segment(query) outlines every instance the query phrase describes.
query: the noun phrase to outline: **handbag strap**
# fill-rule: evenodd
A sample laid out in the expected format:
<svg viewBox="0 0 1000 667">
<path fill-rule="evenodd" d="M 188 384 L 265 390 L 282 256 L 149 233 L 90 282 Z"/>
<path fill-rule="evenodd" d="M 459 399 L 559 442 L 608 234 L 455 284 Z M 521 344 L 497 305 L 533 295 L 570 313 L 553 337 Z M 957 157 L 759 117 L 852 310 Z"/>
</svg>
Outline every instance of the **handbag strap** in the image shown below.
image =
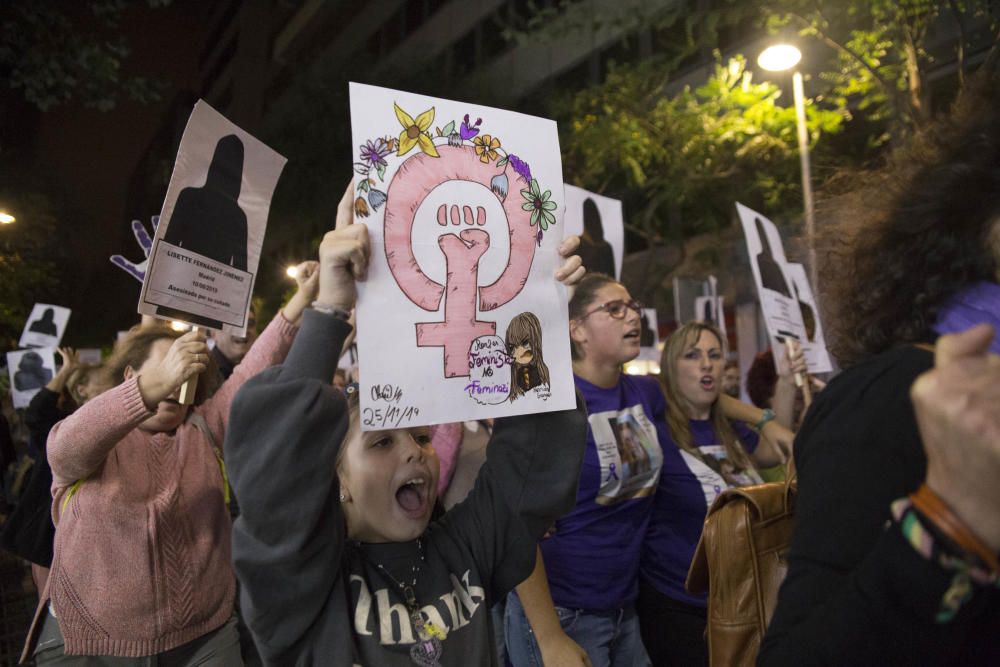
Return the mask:
<svg viewBox="0 0 1000 667">
<path fill-rule="evenodd" d="M 204 436 L 212 449 L 218 465 L 222 479 L 224 490 L 224 501 L 227 508 L 230 508 L 231 498 L 230 486 L 226 468 L 222 452 L 216 442 L 215 437 L 204 418 L 200 413 L 192 410 L 188 418 L 191 422 Z"/>
<path fill-rule="evenodd" d="M 794 460 L 794 451 L 786 464 L 784 487 L 784 507 L 786 512 L 791 511 L 790 503 L 792 494 L 797 491 L 797 471 Z"/>
</svg>

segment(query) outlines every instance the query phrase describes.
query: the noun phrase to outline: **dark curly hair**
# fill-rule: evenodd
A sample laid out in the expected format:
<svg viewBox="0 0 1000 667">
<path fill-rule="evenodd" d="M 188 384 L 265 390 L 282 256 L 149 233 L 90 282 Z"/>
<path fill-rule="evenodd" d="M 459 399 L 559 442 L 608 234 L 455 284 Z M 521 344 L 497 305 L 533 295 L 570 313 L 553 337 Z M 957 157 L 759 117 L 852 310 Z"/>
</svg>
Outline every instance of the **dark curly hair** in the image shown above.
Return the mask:
<svg viewBox="0 0 1000 667">
<path fill-rule="evenodd" d="M 847 201 L 833 208 L 839 223 L 826 230 L 819 240 L 822 257 L 820 285 L 831 349 L 843 367 L 853 365 L 897 345 L 929 339 L 940 307 L 955 293 L 977 281 L 996 281 L 1000 239 L 1000 96 L 995 75 L 982 75 L 965 90 L 950 114 L 893 154 L 881 172 L 863 174 L 863 188 L 841 198 Z"/>
<path fill-rule="evenodd" d="M 746 386 L 747 392 L 753 404 L 762 409 L 772 407 L 771 403 L 775 392 L 776 383 L 778 379 L 772 349 L 768 349 L 756 355 L 746 377 Z"/>
</svg>

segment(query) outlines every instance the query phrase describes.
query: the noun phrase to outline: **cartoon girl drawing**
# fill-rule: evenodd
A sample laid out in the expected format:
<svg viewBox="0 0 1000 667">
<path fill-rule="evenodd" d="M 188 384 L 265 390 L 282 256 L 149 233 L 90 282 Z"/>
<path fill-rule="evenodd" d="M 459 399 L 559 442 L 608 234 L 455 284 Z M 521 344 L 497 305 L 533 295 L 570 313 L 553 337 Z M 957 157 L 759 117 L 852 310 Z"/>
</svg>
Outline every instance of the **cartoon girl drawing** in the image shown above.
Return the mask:
<svg viewBox="0 0 1000 667">
<path fill-rule="evenodd" d="M 542 348 L 542 334 L 540 321 L 533 313 L 525 312 L 514 317 L 508 325 L 505 341 L 508 353 L 511 358 L 511 379 L 509 400 L 513 401 L 530 390 L 542 385 L 550 385 L 549 371 L 543 359 Z"/>
</svg>

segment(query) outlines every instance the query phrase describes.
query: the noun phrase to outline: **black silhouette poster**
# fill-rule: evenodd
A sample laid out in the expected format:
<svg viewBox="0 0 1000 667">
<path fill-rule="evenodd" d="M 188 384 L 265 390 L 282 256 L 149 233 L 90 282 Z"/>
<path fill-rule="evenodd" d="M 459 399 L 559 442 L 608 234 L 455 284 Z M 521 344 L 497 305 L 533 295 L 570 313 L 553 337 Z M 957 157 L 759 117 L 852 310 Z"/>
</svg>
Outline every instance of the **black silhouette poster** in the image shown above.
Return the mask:
<svg viewBox="0 0 1000 667">
<path fill-rule="evenodd" d="M 616 279 L 620 277 L 624 251 L 624 227 L 621 201 L 602 196 L 574 186 L 565 185 L 566 208 L 564 236 L 576 234 L 581 236 L 581 244 L 577 252 L 583 260 L 584 265 L 590 273 L 598 272 L 610 275 Z"/>
<path fill-rule="evenodd" d="M 802 345 L 809 371 L 813 373 L 827 372 L 833 369 L 824 345 L 813 345 L 810 341 L 801 306 L 793 291 L 788 262 L 785 256 L 782 241 L 777 227 L 763 215 L 738 203 L 737 208 L 745 236 L 750 263 L 758 289 L 758 294 L 765 323 L 776 348 L 782 347 L 786 338 L 793 338 Z M 803 293 L 807 290 L 813 318 L 819 317 L 806 281 Z"/>
<path fill-rule="evenodd" d="M 286 159 L 226 119 L 202 100 L 195 105 L 184 132 L 154 238 L 139 304 L 139 313 L 183 321 L 244 336 L 249 306 L 264 238 L 271 198 Z"/>
<path fill-rule="evenodd" d="M 708 295 L 695 297 L 694 314 L 692 320 L 710 324 L 716 327 L 726 336 L 727 332 L 724 310 L 724 297 Z"/>
<path fill-rule="evenodd" d="M 6 356 L 10 381 L 10 390 L 14 409 L 27 407 L 33 396 L 51 380 L 55 373 L 55 347 L 50 347 L 9 352 Z"/>
<path fill-rule="evenodd" d="M 640 352 L 637 359 L 658 362 L 660 357 L 657 313 L 654 308 L 643 308 L 640 317 Z"/>
<path fill-rule="evenodd" d="M 785 273 L 792 287 L 793 295 L 799 306 L 805 330 L 805 339 L 800 340 L 810 371 L 815 373 L 833 371 L 832 363 L 827 350 L 818 308 L 807 275 L 806 269 L 802 264 L 794 263 L 788 263 L 785 267 Z"/>
<path fill-rule="evenodd" d="M 31 313 L 25 324 L 25 327 L 19 342 L 19 347 L 23 348 L 36 347 L 54 347 L 59 345 L 64 333 L 71 313 L 71 309 L 51 304 L 35 303 Z"/>
</svg>

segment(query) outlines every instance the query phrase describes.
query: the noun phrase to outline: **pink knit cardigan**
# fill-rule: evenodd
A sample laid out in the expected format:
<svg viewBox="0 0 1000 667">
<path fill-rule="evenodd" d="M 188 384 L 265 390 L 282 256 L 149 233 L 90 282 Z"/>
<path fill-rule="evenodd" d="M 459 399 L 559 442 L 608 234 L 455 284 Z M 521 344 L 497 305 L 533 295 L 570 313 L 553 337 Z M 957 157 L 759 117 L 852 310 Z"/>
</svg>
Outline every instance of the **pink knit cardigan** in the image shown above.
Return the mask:
<svg viewBox="0 0 1000 667">
<path fill-rule="evenodd" d="M 142 401 L 135 378 L 97 397 L 52 429 L 48 442 L 48 456 L 53 474 L 53 517 L 57 527 L 48 591 L 65 640 L 65 654 L 134 657 L 160 654 L 223 626 L 233 613 L 235 582 L 231 562 L 231 523 L 225 502 L 221 467 L 211 444 L 189 417 L 174 433 L 149 433 L 136 427 L 151 415 Z M 297 329 L 278 314 L 220 389 L 195 411 L 203 417 L 221 453 L 231 402 L 243 383 L 258 372 L 284 359 Z"/>
</svg>

